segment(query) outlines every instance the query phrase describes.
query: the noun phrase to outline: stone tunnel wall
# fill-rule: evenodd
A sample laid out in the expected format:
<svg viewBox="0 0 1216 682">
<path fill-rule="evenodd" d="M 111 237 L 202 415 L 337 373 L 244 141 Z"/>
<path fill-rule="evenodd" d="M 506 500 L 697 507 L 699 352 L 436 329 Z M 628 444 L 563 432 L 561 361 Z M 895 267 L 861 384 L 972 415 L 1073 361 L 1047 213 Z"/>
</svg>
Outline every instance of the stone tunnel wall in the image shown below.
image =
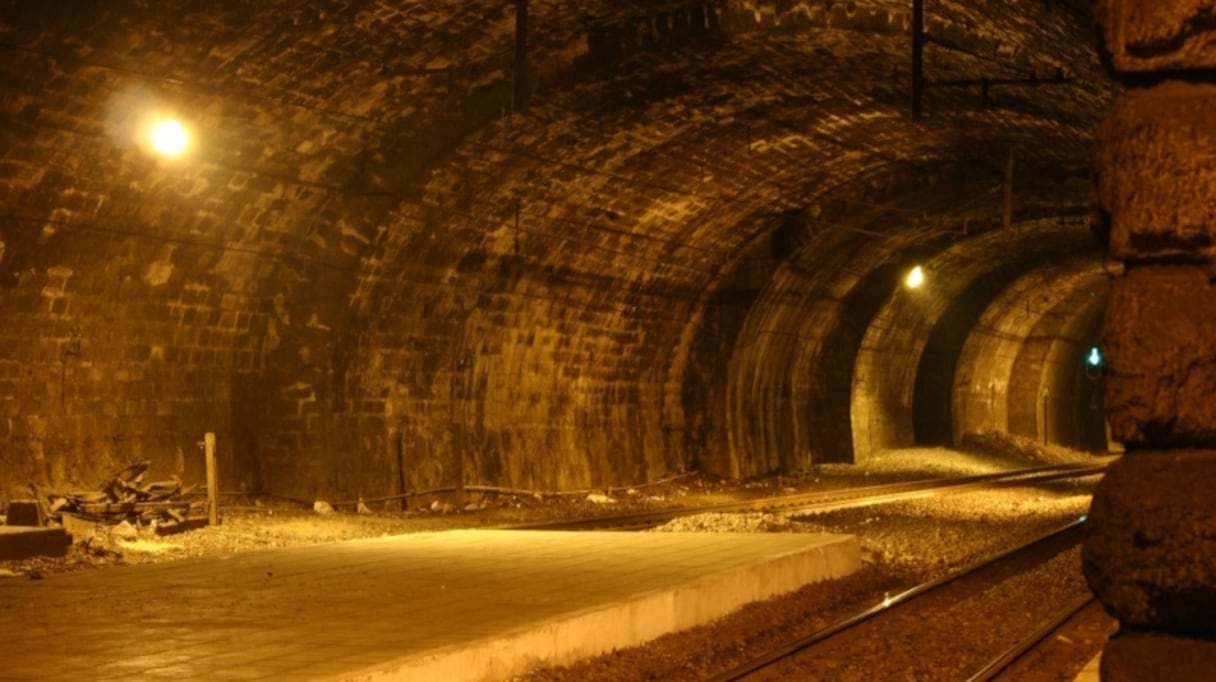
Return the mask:
<svg viewBox="0 0 1216 682">
<path fill-rule="evenodd" d="M 643 59 L 656 50 L 689 49 L 719 36 L 717 14 L 707 3 L 681 1 L 653 3 L 534 3 L 529 9 L 527 62 L 513 61 L 514 13 L 506 2 L 484 7 L 490 31 L 473 12 L 456 17 L 450 38 L 409 57 L 409 69 L 388 62 L 383 68 L 421 74 L 434 100 L 390 128 L 391 135 L 357 172 L 380 180 L 367 191 L 389 195 L 392 206 L 365 230 L 356 276 L 329 285 L 331 309 L 285 344 L 288 348 L 266 374 L 277 391 L 268 397 L 270 419 L 265 422 L 257 447 L 267 490 L 296 495 L 375 495 L 471 483 L 547 488 L 642 480 L 683 467 L 677 462 L 644 462 L 621 452 L 671 453 L 660 439 L 635 433 L 633 424 L 660 422 L 638 416 L 661 391 L 646 389 L 645 381 L 663 382 L 665 377 L 640 378 L 624 360 L 625 374 L 610 374 L 618 356 L 641 336 L 641 324 L 624 321 L 639 304 L 633 298 L 599 308 L 597 289 L 619 289 L 599 274 L 540 262 L 543 240 L 535 225 L 536 197 L 523 192 L 522 222 L 529 239 L 528 253 L 519 258 L 500 230 L 505 213 L 522 196 L 487 186 L 486 162 L 510 140 L 518 162 L 520 127 L 539 128 L 514 109 L 543 99 L 622 60 Z M 608 407 L 589 421 L 581 405 L 592 399 L 583 393 L 602 396 Z M 566 253 L 587 243 L 557 239 L 550 246 Z M 474 60 L 460 42 L 475 36 Z M 409 16 L 425 27 L 435 17 Z M 541 157 L 538 166 L 550 165 L 554 157 Z"/>
<path fill-rule="evenodd" d="M 225 486 L 301 496 L 387 493 L 459 481 L 553 487 L 630 483 L 714 460 L 730 472 L 736 453 L 712 432 L 731 391 L 725 365 L 735 338 L 714 341 L 713 329 L 737 324 L 706 309 L 747 250 L 767 241 L 773 215 L 813 209 L 843 222 L 853 210 L 830 203 L 837 189 L 888 174 L 933 175 L 936 163 L 957 163 L 1018 141 L 1046 167 L 1081 167 L 1090 112 L 1109 95 L 1105 86 L 1083 85 L 1045 103 L 1012 91 L 982 112 L 973 93 L 934 96 L 942 124 L 914 135 L 900 125 L 905 89 L 890 67 L 904 60 L 903 29 L 894 15 L 851 10 L 785 39 L 737 18 L 742 2 L 532 2 L 527 60 L 515 61 L 513 5 L 495 1 L 400 6 L 350 0 L 42 5 L 9 0 L 0 4 L 4 132 L 0 137 L 0 401 L 0 482 L 8 495 L 22 494 L 28 477 L 55 485 L 89 486 L 131 458 L 152 458 L 155 472 L 199 476 L 195 445 L 204 431 L 218 431 Z M 948 8 L 969 18 L 949 29 L 993 52 L 1049 70 L 1058 61 L 1089 69 L 1058 36 L 1076 27 L 1043 27 L 995 4 L 1028 38 L 1004 44 L 961 2 Z M 155 160 L 135 143 L 133 127 L 149 105 L 181 115 L 200 140 L 192 156 L 174 163 Z M 766 471 L 767 439 L 745 447 L 746 471 Z M 942 54 L 936 65 L 944 76 L 968 74 L 966 59 Z M 794 230 L 765 266 L 770 273 L 799 248 Z M 781 444 L 795 441 L 764 416 L 757 423 Z M 1052 45 L 1059 55 L 1034 61 L 1032 44 Z"/>
<path fill-rule="evenodd" d="M 1106 450 L 1104 429 L 1099 428 L 1101 444 L 1093 437 L 1091 421 L 1095 412 L 1100 427 L 1102 409 L 1089 410 L 1093 396 L 1077 378 L 1087 346 L 1097 341 L 1093 323 L 1104 308 L 1111 278 L 1095 254 L 1036 270 L 1009 286 L 987 309 L 968 336 L 954 374 L 953 401 L 953 444 L 961 443 L 965 435 L 1004 432 L 1040 440 L 1045 439 L 1042 393 L 1058 377 L 1075 379 L 1065 383 L 1062 394 L 1070 397 L 1056 400 L 1047 422 L 1058 425 L 1077 425 L 1076 432 L 1060 433 L 1049 441 L 1092 449 Z M 1059 391 L 1053 388 L 1050 395 L 1056 396 Z"/>
<path fill-rule="evenodd" d="M 917 407 L 920 402 L 928 409 L 949 413 L 957 367 L 968 334 L 1000 293 L 1028 272 L 1060 258 L 1067 259 L 1086 252 L 1095 252 L 1098 245 L 1079 220 L 1049 220 L 989 233 L 945 251 L 925 263 L 926 285 L 916 290 L 896 289 L 871 323 L 862 342 L 853 379 L 852 420 L 856 458 L 865 458 L 887 448 L 910 446 L 917 443 Z M 948 439 L 954 428 L 951 422 L 942 431 Z"/>
<path fill-rule="evenodd" d="M 1211 482 L 1216 474 L 1216 411 L 1212 397 L 1216 381 L 1216 289 L 1213 285 L 1216 181 L 1211 158 L 1216 142 L 1216 4 L 1209 0 L 1162 2 L 1144 0 L 1104 0 L 1093 4 L 1103 38 L 1100 46 L 1114 75 L 1130 85 L 1098 132 L 1095 228 L 1108 239 L 1110 253 L 1125 264 L 1125 271 L 1114 283 L 1101 335 L 1109 357 L 1106 406 L 1113 436 L 1127 445 L 1124 458 L 1112 465 L 1094 492 L 1081 564 L 1092 592 L 1120 626 L 1101 653 L 1101 675 L 1103 680 L 1200 679 L 1216 668 L 1216 528 Z"/>
<path fill-rule="evenodd" d="M 939 169 L 863 180 L 835 190 L 831 201 L 783 216 L 783 226 L 765 235 L 760 254 L 748 254 L 735 265 L 736 279 L 721 281 L 706 314 L 717 317 L 716 346 L 704 356 L 704 364 L 712 366 L 711 357 L 730 356 L 712 423 L 719 426 L 705 448 L 708 458 L 734 475 L 748 476 L 806 468 L 813 462 L 852 461 L 851 433 L 846 432 L 850 407 L 847 388 L 851 384 L 852 364 L 864 328 L 896 283 L 901 252 L 926 239 L 922 231 L 911 229 L 886 237 L 881 231 L 894 212 L 943 209 L 932 202 L 945 200 L 930 189 L 957 181 L 947 163 Z M 857 206 L 883 206 L 865 216 L 855 213 Z M 748 274 L 758 282 L 739 281 L 739 276 Z M 844 209 L 852 213 L 847 219 L 836 213 Z"/>
<path fill-rule="evenodd" d="M 6 1 L 2 14 L 5 88 L 0 262 L 5 342 L 0 354 L 4 412 L 0 474 L 7 495 L 25 494 L 25 481 L 89 486 L 132 458 L 152 458 L 155 473 L 200 476 L 196 441 L 216 430 L 226 488 L 263 488 L 264 474 L 282 481 L 275 489 L 303 494 L 333 487 L 345 444 L 334 414 L 375 412 L 376 404 L 345 405 L 344 370 L 367 314 L 352 302 L 360 259 L 391 220 L 389 211 L 430 164 L 470 131 L 500 119 L 512 106 L 514 15 L 507 2 L 464 3 L 444 31 L 436 31 L 436 10 L 343 2 L 296 3 L 288 12 L 272 4 L 233 1 L 198 10 L 182 3 L 118 6 L 82 3 L 47 8 Z M 716 18 L 702 3 L 539 4 L 532 21 L 547 28 L 532 39 L 529 90 L 541 93 L 631 55 L 703 40 L 714 33 Z M 159 163 L 136 144 L 134 127 L 145 110 L 156 106 L 185 118 L 200 140 L 195 155 L 178 164 Z"/>
</svg>

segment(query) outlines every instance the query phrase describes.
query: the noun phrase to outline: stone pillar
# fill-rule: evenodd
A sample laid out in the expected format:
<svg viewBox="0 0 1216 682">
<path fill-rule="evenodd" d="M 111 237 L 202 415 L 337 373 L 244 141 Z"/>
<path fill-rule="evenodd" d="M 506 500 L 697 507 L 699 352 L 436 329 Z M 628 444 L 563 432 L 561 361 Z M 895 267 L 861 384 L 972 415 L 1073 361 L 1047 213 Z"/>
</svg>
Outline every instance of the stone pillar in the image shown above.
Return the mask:
<svg viewBox="0 0 1216 682">
<path fill-rule="evenodd" d="M 1106 217 L 1111 254 L 1126 264 L 1126 274 L 1114 283 L 1103 334 L 1109 373 L 1105 406 L 1114 437 L 1127 445 L 1127 455 L 1113 467 L 1095 492 L 1083 555 L 1084 572 L 1092 590 L 1123 627 L 1103 650 L 1102 680 L 1212 680 L 1216 670 L 1216 285 L 1216 43 L 1216 0 L 1098 0 L 1094 8 L 1112 70 L 1129 88 L 1098 133 L 1098 206 Z"/>
</svg>

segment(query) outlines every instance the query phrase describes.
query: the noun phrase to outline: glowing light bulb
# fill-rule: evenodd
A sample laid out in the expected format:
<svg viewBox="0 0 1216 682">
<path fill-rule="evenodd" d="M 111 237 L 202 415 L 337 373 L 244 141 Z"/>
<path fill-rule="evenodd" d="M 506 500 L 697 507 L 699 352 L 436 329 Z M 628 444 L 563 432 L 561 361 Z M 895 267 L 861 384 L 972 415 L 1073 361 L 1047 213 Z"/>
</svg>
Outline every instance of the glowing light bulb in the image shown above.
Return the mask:
<svg viewBox="0 0 1216 682">
<path fill-rule="evenodd" d="M 162 155 L 171 157 L 178 156 L 187 150 L 190 143 L 190 133 L 181 122 L 174 119 L 166 119 L 154 123 L 150 129 L 148 138 L 153 149 Z"/>
<path fill-rule="evenodd" d="M 910 270 L 905 279 L 905 283 L 908 288 L 915 289 L 923 285 L 925 281 L 925 275 L 921 266 L 917 265 Z"/>
</svg>

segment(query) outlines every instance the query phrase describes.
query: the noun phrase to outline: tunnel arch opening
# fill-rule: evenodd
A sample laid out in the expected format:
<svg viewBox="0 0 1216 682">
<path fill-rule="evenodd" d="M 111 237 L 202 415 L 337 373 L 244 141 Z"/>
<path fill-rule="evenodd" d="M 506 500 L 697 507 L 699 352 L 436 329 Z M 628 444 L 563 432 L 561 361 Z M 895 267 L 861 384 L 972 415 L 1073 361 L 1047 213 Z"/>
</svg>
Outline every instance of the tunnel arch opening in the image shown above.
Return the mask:
<svg viewBox="0 0 1216 682">
<path fill-rule="evenodd" d="M 857 459 L 869 457 L 886 449 L 919 445 L 956 445 L 954 398 L 957 372 L 968 338 L 986 311 L 1020 277 L 1058 261 L 1098 252 L 1099 246 L 1078 219 L 1048 219 L 987 233 L 953 245 L 927 264 L 926 271 L 933 273 L 930 285 L 916 291 L 896 289 L 871 322 L 862 341 L 851 388 L 851 419 Z"/>
<path fill-rule="evenodd" d="M 967 337 L 955 369 L 951 412 L 954 425 L 952 443 L 959 446 L 996 432 L 1039 443 L 1050 442 L 1088 451 L 1106 451 L 1105 420 L 1101 401 L 1104 379 L 1102 367 L 1084 367 L 1089 350 L 1097 344 L 1100 331 L 1096 325 L 1109 293 L 1112 274 L 1101 254 L 1085 254 L 1061 259 L 1025 274 L 1006 288 L 983 313 Z M 1044 423 L 1073 424 L 1069 431 L 1050 437 Z M 1045 390 L 1055 397 L 1045 409 L 1042 398 Z"/>
</svg>

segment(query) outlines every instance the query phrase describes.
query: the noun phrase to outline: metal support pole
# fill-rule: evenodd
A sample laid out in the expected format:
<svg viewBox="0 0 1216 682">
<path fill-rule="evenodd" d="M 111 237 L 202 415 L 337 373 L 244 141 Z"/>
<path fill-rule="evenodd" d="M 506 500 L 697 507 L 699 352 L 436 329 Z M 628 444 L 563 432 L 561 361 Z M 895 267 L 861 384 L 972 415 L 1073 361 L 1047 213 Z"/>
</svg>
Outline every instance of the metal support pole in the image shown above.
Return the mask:
<svg viewBox="0 0 1216 682">
<path fill-rule="evenodd" d="M 514 221 L 513 244 L 513 253 L 517 258 L 520 254 L 520 229 L 521 207 L 521 201 L 517 195 L 514 200 Z"/>
<path fill-rule="evenodd" d="M 924 0 L 913 0 L 911 30 L 912 52 L 912 92 L 911 113 L 913 121 L 922 119 L 924 86 L 923 71 L 923 53 L 925 40 L 924 31 Z"/>
<path fill-rule="evenodd" d="M 394 438 L 395 446 L 395 450 L 398 472 L 398 487 L 397 492 L 400 497 L 401 511 L 407 511 L 407 502 L 405 496 L 408 489 L 404 447 L 404 436 L 401 431 L 397 431 Z"/>
</svg>

